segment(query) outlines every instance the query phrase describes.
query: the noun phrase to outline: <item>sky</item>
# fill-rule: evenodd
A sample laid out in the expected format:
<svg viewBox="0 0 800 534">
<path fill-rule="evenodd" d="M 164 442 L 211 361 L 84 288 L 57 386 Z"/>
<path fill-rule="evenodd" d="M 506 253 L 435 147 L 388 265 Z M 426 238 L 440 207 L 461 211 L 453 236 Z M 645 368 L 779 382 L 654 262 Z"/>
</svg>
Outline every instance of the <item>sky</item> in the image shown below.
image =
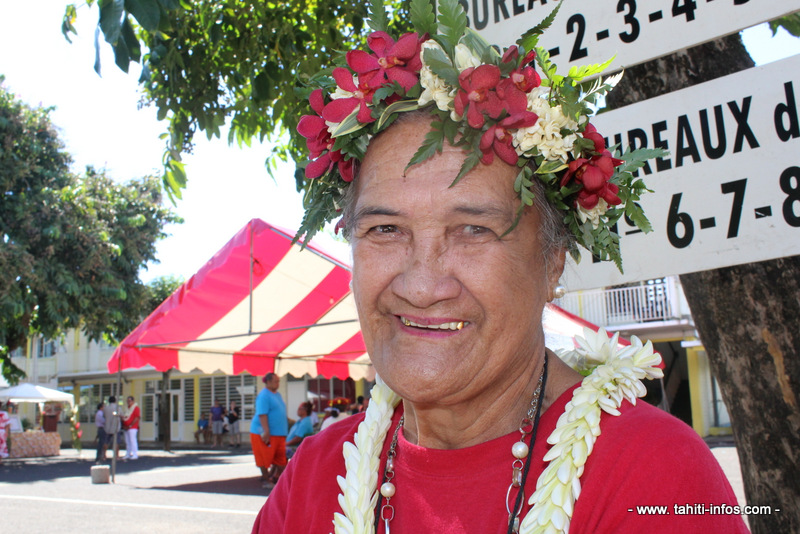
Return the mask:
<svg viewBox="0 0 800 534">
<path fill-rule="evenodd" d="M 51 117 L 74 160 L 74 170 L 79 172 L 88 165 L 105 169 L 114 180 L 124 181 L 150 174 L 160 174 L 164 143 L 159 137 L 166 129 L 166 124 L 157 121 L 155 107 L 141 107 L 137 81 L 140 71 L 139 64 L 132 64 L 129 75 L 116 68 L 109 46 L 102 46 L 102 78 L 94 70 L 94 34 L 98 14 L 84 6 L 78 9 L 77 36 L 70 45 L 59 31 L 66 2 L 55 0 L 22 1 L 0 0 L 0 75 L 5 75 L 5 86 L 31 106 L 55 107 Z M 261 218 L 272 224 L 294 231 L 302 220 L 301 196 L 294 190 L 294 164 L 284 164 L 272 180 L 263 164 L 270 151 L 268 146 L 256 144 L 249 148 L 229 147 L 225 137 L 208 141 L 202 133 L 197 135 L 193 154 L 184 157 L 189 185 L 173 208 L 184 220 L 184 224 L 167 226 L 166 231 L 170 236 L 159 243 L 157 253 L 160 263 L 151 265 L 139 275 L 145 283 L 158 276 L 176 275 L 187 279 L 252 218 Z M 782 31 L 774 39 L 765 24 L 743 32 L 744 43 L 758 65 L 800 53 L 800 40 Z M 320 246 L 338 258 L 348 260 L 345 247 L 322 234 Z"/>
</svg>

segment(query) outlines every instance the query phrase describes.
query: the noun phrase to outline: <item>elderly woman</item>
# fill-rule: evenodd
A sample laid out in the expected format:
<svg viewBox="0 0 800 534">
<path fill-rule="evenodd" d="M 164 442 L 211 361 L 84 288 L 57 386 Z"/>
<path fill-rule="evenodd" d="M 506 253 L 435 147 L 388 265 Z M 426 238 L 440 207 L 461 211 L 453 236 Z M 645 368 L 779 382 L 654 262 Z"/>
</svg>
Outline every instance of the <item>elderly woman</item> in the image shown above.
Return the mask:
<svg viewBox="0 0 800 534">
<path fill-rule="evenodd" d="M 456 44 L 451 24 L 445 35 L 435 35 L 436 44 L 409 33 L 396 41 L 379 31 L 367 40 L 376 57 L 360 52 L 346 55 L 351 71 L 334 70 L 338 91 L 327 104 L 318 92 L 311 100 L 323 125 L 312 116 L 299 124 L 313 158 L 306 175 L 322 180 L 323 186 L 310 185 L 312 199 L 333 177 L 341 181 L 344 227 L 353 252 L 352 282 L 364 339 L 379 378 L 366 414 L 354 415 L 303 443 L 259 515 L 253 532 L 453 533 L 560 532 L 747 532 L 739 515 L 678 515 L 675 505 L 736 505 L 729 483 L 703 441 L 686 425 L 636 398 L 645 394 L 639 379 L 660 374 L 651 345 L 638 342 L 621 354 L 604 332 L 581 339 L 579 351 L 563 356 L 580 368 L 585 378 L 545 347 L 541 317 L 546 302 L 553 299 L 572 238 L 602 257 L 613 258 L 619 253 L 608 241 L 609 207 L 633 197 L 637 188 L 583 116 L 573 118 L 566 110 L 582 98 L 552 80 L 544 92 L 524 49 L 494 55 L 473 36 Z M 649 517 L 641 506 L 664 506 L 669 515 Z M 451 23 L 458 5 L 445 0 L 440 5 Z M 390 84 L 386 102 L 368 92 Z"/>
</svg>

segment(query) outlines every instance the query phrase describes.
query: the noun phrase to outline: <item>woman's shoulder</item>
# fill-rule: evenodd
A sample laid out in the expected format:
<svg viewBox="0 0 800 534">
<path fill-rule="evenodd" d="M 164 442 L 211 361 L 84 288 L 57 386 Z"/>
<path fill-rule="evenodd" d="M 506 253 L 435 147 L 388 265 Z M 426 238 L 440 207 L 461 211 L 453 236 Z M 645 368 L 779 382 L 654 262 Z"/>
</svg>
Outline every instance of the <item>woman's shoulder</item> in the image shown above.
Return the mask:
<svg viewBox="0 0 800 534">
<path fill-rule="evenodd" d="M 638 514 L 639 507 L 661 506 L 673 513 L 673 507 L 693 503 L 736 505 L 736 498 L 720 465 L 702 438 L 686 423 L 658 408 L 640 400 L 636 405 L 624 402 L 617 417 L 603 412 L 600 425 L 600 434 L 586 462 L 581 482 L 582 492 L 576 504 L 573 520 L 585 528 L 576 532 L 641 532 L 643 528 L 652 530 L 652 517 Z M 669 521 L 661 526 L 661 531 L 714 532 L 743 532 L 741 519 L 718 516 L 686 516 L 670 515 L 660 519 Z"/>
<path fill-rule="evenodd" d="M 634 406 L 625 400 L 620 410 L 621 415 L 615 416 L 604 413 L 601 424 L 601 429 L 607 436 L 614 436 L 626 440 L 634 440 L 643 445 L 647 444 L 651 446 L 662 445 L 675 446 L 676 443 L 692 447 L 700 447 L 707 450 L 708 448 L 700 436 L 685 422 L 663 410 L 640 399 Z"/>
</svg>

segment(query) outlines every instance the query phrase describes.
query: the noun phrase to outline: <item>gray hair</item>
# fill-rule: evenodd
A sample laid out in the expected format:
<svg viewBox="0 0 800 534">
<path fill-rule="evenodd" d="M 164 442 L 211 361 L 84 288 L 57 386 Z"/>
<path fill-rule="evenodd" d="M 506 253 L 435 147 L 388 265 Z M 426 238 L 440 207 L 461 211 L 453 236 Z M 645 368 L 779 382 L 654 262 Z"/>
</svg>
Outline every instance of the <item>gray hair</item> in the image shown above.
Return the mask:
<svg viewBox="0 0 800 534">
<path fill-rule="evenodd" d="M 547 271 L 549 273 L 560 251 L 570 251 L 576 248 L 576 240 L 564 221 L 564 213 L 547 199 L 543 183 L 537 179 L 533 179 L 534 205 L 540 216 L 539 232 L 540 244 Z M 358 195 L 358 182 L 360 166 L 356 165 L 354 169 L 354 180 L 346 189 L 340 200 L 343 218 L 343 235 L 349 242 L 352 237 L 355 207 Z M 431 119 L 433 115 L 427 110 L 418 110 L 399 114 L 392 126 L 426 118 Z M 391 129 L 391 126 L 381 132 L 376 137 Z M 530 166 L 536 168 L 531 160 Z"/>
</svg>

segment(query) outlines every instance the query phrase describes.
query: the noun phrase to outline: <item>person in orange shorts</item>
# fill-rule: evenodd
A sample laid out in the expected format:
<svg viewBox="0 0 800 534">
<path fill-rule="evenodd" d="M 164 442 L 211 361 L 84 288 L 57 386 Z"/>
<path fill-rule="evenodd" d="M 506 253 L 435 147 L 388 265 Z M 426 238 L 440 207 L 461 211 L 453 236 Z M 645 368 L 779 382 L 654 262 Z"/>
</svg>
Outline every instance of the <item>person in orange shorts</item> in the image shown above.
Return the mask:
<svg viewBox="0 0 800 534">
<path fill-rule="evenodd" d="M 286 407 L 281 395 L 277 391 L 281 380 L 275 373 L 268 373 L 262 380 L 266 386 L 258 395 L 256 399 L 256 410 L 251 422 L 250 439 L 256 465 L 260 468 L 262 487 L 271 489 L 287 464 L 286 449 L 286 437 L 288 433 L 288 421 Z"/>
</svg>

